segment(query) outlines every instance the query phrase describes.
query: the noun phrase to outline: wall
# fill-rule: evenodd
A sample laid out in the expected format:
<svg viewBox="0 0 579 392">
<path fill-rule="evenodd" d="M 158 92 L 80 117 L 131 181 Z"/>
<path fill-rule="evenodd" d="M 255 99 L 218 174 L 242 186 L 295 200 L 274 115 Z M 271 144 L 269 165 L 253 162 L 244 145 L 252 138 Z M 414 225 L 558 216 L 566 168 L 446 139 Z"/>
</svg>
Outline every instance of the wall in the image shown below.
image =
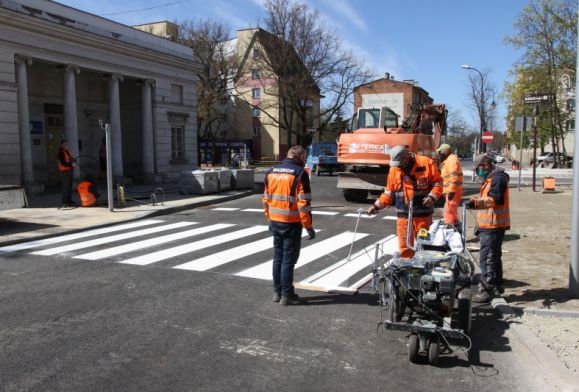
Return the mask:
<svg viewBox="0 0 579 392">
<path fill-rule="evenodd" d="M 0 176 L 0 184 L 13 185 L 20 184 L 21 179 L 19 134 L 18 127 L 17 96 L 16 76 L 15 74 L 14 51 L 8 48 L 0 48 L 0 166 L 2 174 Z"/>
</svg>

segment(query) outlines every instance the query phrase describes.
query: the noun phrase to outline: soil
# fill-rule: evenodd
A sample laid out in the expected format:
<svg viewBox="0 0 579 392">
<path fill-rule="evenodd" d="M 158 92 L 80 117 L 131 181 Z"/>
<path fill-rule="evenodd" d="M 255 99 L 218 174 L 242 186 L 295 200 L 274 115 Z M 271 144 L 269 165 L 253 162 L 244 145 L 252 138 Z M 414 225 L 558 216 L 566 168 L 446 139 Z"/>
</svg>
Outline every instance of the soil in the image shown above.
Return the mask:
<svg viewBox="0 0 579 392">
<path fill-rule="evenodd" d="M 552 349 L 565 366 L 575 373 L 579 373 L 579 304 L 579 298 L 573 298 L 569 289 L 572 191 L 570 187 L 559 187 L 553 193 L 533 192 L 531 188 L 523 187 L 520 191 L 515 187 L 510 189 L 511 207 L 511 230 L 507 231 L 503 247 L 503 267 L 505 282 L 504 298 L 514 309 L 522 311 L 521 321 L 543 341 L 548 347 Z M 559 311 L 573 315 L 575 317 L 556 317 Z M 535 309 L 539 309 L 547 315 L 529 314 Z M 477 240 L 468 242 L 467 246 L 477 248 Z M 469 214 L 470 226 L 474 226 L 474 216 Z M 467 238 L 471 241 L 473 232 L 471 227 Z M 476 259 L 479 253 L 473 253 Z"/>
</svg>

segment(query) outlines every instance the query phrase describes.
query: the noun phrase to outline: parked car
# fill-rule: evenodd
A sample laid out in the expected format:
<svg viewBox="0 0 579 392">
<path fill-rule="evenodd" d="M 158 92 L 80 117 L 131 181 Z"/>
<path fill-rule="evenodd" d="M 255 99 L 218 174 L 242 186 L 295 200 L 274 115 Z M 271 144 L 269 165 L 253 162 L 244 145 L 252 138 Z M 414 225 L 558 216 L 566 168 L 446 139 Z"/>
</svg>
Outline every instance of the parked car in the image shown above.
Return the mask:
<svg viewBox="0 0 579 392">
<path fill-rule="evenodd" d="M 536 158 L 539 166 L 550 165 L 555 162 L 555 158 L 558 154 L 551 152 L 549 152 Z M 572 163 L 573 157 L 566 155 L 562 153 L 558 153 L 560 163 L 562 167 L 571 167 Z"/>
<path fill-rule="evenodd" d="M 501 163 L 505 162 L 505 157 L 499 154 L 498 154 L 494 156 L 493 159 L 495 163 Z"/>
</svg>

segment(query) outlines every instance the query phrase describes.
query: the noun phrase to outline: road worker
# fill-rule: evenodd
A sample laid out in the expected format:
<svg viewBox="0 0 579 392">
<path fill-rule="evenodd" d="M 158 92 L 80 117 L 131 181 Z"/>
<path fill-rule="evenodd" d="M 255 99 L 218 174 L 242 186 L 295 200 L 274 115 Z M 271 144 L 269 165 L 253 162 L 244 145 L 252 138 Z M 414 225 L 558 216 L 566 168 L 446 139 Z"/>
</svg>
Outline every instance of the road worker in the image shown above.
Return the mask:
<svg viewBox="0 0 579 392">
<path fill-rule="evenodd" d="M 502 251 L 502 245 L 506 230 L 510 229 L 509 190 L 509 175 L 501 168 L 494 165 L 492 158 L 486 155 L 480 155 L 475 160 L 473 169 L 483 180 L 478 197 L 471 197 L 466 203 L 467 208 L 478 210 L 477 222 L 479 227 L 480 249 L 480 261 L 481 277 L 479 287 L 479 293 L 473 297 L 473 301 L 481 303 L 489 302 L 495 294 L 504 292 L 503 284 Z"/>
<path fill-rule="evenodd" d="M 77 188 L 80 198 L 82 207 L 89 207 L 96 206 L 98 199 L 100 195 L 95 184 L 92 175 L 88 174 L 83 181 L 78 184 Z"/>
<path fill-rule="evenodd" d="M 63 139 L 60 144 L 57 156 L 57 165 L 61 182 L 62 202 L 62 206 L 65 207 L 71 206 L 75 204 L 72 200 L 73 174 L 73 169 L 75 166 L 73 158 L 68 149 L 68 140 Z"/>
<path fill-rule="evenodd" d="M 289 149 L 286 158 L 281 164 L 270 169 L 265 176 L 263 202 L 264 210 L 274 241 L 273 276 L 273 301 L 278 302 L 282 305 L 296 305 L 302 302 L 294 290 L 293 281 L 294 266 L 298 260 L 301 246 L 302 228 L 306 229 L 310 240 L 315 239 L 315 232 L 312 225 L 311 200 L 311 193 L 309 177 L 304 169 L 306 158 L 306 150 L 300 146 L 294 146 Z"/>
<path fill-rule="evenodd" d="M 408 222 L 409 202 L 413 200 L 413 214 L 412 218 L 414 234 L 423 228 L 428 230 L 432 222 L 432 216 L 435 202 L 442 196 L 442 178 L 434 161 L 427 157 L 413 154 L 405 146 L 399 145 L 391 149 L 390 156 L 390 167 L 384 192 L 367 212 L 371 215 L 395 202 L 397 213 L 397 231 L 400 255 L 403 258 L 411 258 L 415 253 L 407 247 L 406 240 Z M 410 238 L 410 243 L 414 244 L 414 238 Z"/>
<path fill-rule="evenodd" d="M 460 227 L 459 225 L 455 225 L 459 222 L 458 213 L 458 207 L 462 198 L 463 182 L 463 175 L 460 161 L 456 154 L 453 154 L 450 145 L 442 143 L 436 151 L 438 152 L 441 165 L 441 173 L 443 181 L 443 192 L 446 196 L 444 212 L 444 218 L 445 224 Z"/>
</svg>

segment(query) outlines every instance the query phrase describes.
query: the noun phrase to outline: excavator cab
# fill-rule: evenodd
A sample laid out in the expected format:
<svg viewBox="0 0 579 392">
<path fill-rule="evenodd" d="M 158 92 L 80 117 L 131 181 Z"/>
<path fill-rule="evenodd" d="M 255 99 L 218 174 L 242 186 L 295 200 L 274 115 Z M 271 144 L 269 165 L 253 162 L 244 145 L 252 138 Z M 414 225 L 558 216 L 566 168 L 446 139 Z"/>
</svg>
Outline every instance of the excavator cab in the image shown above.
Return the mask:
<svg viewBox="0 0 579 392">
<path fill-rule="evenodd" d="M 383 129 L 386 131 L 391 128 L 398 128 L 398 116 L 394 111 L 387 107 L 383 107 L 379 108 L 360 108 L 356 114 L 352 117 L 351 129 L 354 131 L 360 129 Z"/>
</svg>

